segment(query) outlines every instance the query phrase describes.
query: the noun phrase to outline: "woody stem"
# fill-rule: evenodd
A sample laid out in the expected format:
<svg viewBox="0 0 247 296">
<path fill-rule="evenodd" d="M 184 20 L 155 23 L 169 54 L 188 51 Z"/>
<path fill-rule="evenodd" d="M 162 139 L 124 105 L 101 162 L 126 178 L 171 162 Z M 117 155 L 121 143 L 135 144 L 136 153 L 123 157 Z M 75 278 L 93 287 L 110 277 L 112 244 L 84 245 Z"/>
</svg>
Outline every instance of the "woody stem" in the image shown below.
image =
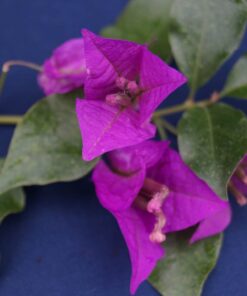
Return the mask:
<svg viewBox="0 0 247 296">
<path fill-rule="evenodd" d="M 220 93 L 216 92 L 213 92 L 210 98 L 211 99 L 205 99 L 201 101 L 197 102 L 194 102 L 194 100 L 191 100 L 190 97 L 183 103 L 182 104 L 178 104 L 174 106 L 162 109 L 159 110 L 154 113 L 153 118 L 157 118 L 170 115 L 184 111 L 185 111 L 193 107 L 206 107 L 211 105 L 219 101 L 221 97 Z"/>
<path fill-rule="evenodd" d="M 0 116 L 0 124 L 5 125 L 15 125 L 21 122 L 22 118 L 22 116 Z"/>
<path fill-rule="evenodd" d="M 172 107 L 164 108 L 166 109 L 161 109 L 155 112 L 153 116 L 155 118 L 163 116 L 167 116 L 172 114 L 181 112 L 189 109 L 196 106 L 199 107 L 204 107 L 212 105 L 214 102 L 210 100 L 205 100 L 195 103 L 188 103 L 188 101 L 187 101 L 184 103 L 176 105 Z"/>
</svg>

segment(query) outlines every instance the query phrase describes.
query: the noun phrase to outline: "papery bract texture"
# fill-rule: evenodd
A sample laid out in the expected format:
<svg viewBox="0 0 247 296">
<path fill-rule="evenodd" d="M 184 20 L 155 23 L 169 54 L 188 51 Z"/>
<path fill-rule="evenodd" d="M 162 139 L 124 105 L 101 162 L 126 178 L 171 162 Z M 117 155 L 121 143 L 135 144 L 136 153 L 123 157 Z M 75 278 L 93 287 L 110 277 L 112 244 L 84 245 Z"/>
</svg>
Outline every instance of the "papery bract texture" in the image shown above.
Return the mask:
<svg viewBox="0 0 247 296">
<path fill-rule="evenodd" d="M 86 74 L 86 69 L 84 53 L 84 42 L 82 38 L 78 38 L 69 40 L 54 50 L 52 56 L 44 62 L 43 68 L 41 72 L 38 77 L 38 81 L 41 87 L 47 96 L 48 95 L 58 93 L 66 93 L 77 88 L 83 87 Z"/>
<path fill-rule="evenodd" d="M 158 261 L 165 253 L 160 243 L 165 239 L 165 233 L 177 231 L 199 224 L 190 242 L 221 232 L 229 224 L 231 215 L 229 204 L 218 197 L 205 182 L 198 178 L 183 161 L 176 151 L 170 149 L 168 141 L 162 142 L 147 141 L 140 144 L 116 150 L 107 154 L 107 162 L 101 160 L 93 172 L 93 179 L 98 197 L 102 205 L 113 214 L 117 221 L 127 244 L 132 266 L 132 272 L 130 290 L 133 295 L 141 282 L 149 276 Z M 164 192 L 167 187 L 167 193 Z"/>
<path fill-rule="evenodd" d="M 79 122 L 80 129 L 83 131 L 83 154 L 85 160 L 90 160 L 112 149 L 112 147 L 116 148 L 120 148 L 124 146 L 130 146 L 141 142 L 154 136 L 156 131 L 155 126 L 147 122 L 140 125 L 136 119 L 134 113 L 126 110 L 120 111 L 113 107 L 108 105 L 101 101 L 77 100 L 76 106 L 76 110 Z"/>
<path fill-rule="evenodd" d="M 146 46 L 123 40 L 114 40 L 105 38 L 98 36 L 87 30 L 83 30 L 83 37 L 85 45 L 85 57 L 88 74 L 85 81 L 84 90 L 85 96 L 84 101 L 89 102 L 85 104 L 78 98 L 76 110 L 84 145 L 83 152 L 83 159 L 90 160 L 100 155 L 105 152 L 124 147 L 137 144 L 146 139 L 153 137 L 154 129 L 148 136 L 146 132 L 144 137 L 144 130 L 152 130 L 148 124 L 154 111 L 163 100 L 172 92 L 186 82 L 186 78 L 180 73 L 163 62 L 160 58 L 149 51 Z M 126 142 L 122 137 L 122 133 L 116 133 L 110 130 L 117 127 L 123 130 L 136 130 L 136 137 L 130 137 Z M 87 116 L 89 103 L 93 101 L 96 103 L 90 105 L 92 117 Z M 102 114 L 97 122 L 91 122 L 98 120 L 93 114 Z M 106 118 L 105 123 L 101 125 L 102 118 Z M 87 117 L 87 123 L 83 123 L 84 117 Z M 113 140 L 107 135 L 114 135 Z"/>
<path fill-rule="evenodd" d="M 169 149 L 164 155 L 162 159 L 159 163 L 148 170 L 148 176 L 167 185 L 171 192 L 164 203 L 163 209 L 166 214 L 167 222 L 165 229 L 166 232 L 172 232 L 182 230 L 199 223 L 200 224 L 191 239 L 191 242 L 216 234 L 224 230 L 231 220 L 231 212 L 229 203 L 222 200 L 217 196 L 207 184 L 207 183 L 202 180 L 184 163 L 180 156 L 176 151 Z"/>
</svg>

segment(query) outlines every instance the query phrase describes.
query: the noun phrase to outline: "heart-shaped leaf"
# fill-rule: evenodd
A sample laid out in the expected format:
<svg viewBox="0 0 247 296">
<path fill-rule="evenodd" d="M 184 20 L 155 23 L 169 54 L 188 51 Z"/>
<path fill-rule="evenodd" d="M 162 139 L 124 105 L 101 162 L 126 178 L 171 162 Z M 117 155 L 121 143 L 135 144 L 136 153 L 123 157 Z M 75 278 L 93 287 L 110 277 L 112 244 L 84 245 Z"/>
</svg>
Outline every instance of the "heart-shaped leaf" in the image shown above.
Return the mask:
<svg viewBox="0 0 247 296">
<path fill-rule="evenodd" d="M 0 222 L 8 215 L 12 213 L 16 213 L 22 211 L 25 205 L 25 196 L 23 191 L 21 188 L 17 188 L 0 195 Z M 0 171 L 1 171 L 4 161 L 3 159 L 0 159 Z"/>
<path fill-rule="evenodd" d="M 173 55 L 180 68 L 188 78 L 193 94 L 197 88 L 207 81 L 238 46 L 243 34 L 245 28 L 247 17 L 247 11 L 246 0 L 174 0 L 171 11 L 170 30 L 170 41 Z"/>
<path fill-rule="evenodd" d="M 229 75 L 223 90 L 221 94 L 221 96 L 230 96 L 247 99 L 247 55 L 246 55 L 242 57 L 241 57 L 237 63 L 234 66 Z"/>
<path fill-rule="evenodd" d="M 247 119 L 244 113 L 228 105 L 223 104 L 219 104 L 209 107 L 202 108 L 197 107 L 185 112 L 179 123 L 178 128 L 179 135 L 178 140 L 180 153 L 187 164 L 203 179 L 213 188 L 216 193 L 224 199 L 227 199 L 227 183 L 239 161 L 240 161 L 247 151 Z"/>
<path fill-rule="evenodd" d="M 203 240 L 191 245 L 188 242 L 191 233 L 187 231 L 185 232 L 178 232 L 168 236 L 168 240 L 163 244 L 166 251 L 166 255 L 163 260 L 159 261 L 149 280 L 152 285 L 159 291 L 161 295 L 168 296 L 200 296 L 201 294 L 202 288 L 210 272 L 214 267 L 218 258 L 222 240 L 222 235 L 220 235 Z"/>
<path fill-rule="evenodd" d="M 26 185 L 38 184 L 41 185 L 61 181 L 68 181 L 80 178 L 88 173 L 97 164 L 97 159 L 90 162 L 81 161 L 81 138 L 75 112 L 75 94 L 69 95 L 55 95 L 45 98 L 37 103 L 27 112 L 22 121 L 16 128 L 12 139 L 11 144 L 0 178 L 0 193 L 5 192 L 10 189 Z"/>
<path fill-rule="evenodd" d="M 121 39 L 125 39 L 141 43 L 145 43 L 149 45 L 150 50 L 164 59 L 168 60 L 171 54 L 168 39 L 168 34 L 169 16 L 172 0 L 132 0 L 128 5 L 114 26 L 110 26 L 103 29 L 102 34 L 107 37 Z"/>
</svg>

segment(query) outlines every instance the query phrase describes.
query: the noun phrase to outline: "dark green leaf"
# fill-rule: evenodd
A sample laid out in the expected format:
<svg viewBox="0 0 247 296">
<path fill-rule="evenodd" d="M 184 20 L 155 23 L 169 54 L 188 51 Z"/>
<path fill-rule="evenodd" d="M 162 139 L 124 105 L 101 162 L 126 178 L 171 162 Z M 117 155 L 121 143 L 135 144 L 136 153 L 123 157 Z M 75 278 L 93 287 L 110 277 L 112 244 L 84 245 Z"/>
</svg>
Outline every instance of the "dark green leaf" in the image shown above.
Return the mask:
<svg viewBox="0 0 247 296">
<path fill-rule="evenodd" d="M 113 38 L 130 40 L 139 43 L 143 43 L 150 44 L 149 49 L 167 61 L 170 57 L 170 48 L 168 40 L 168 29 L 170 8 L 173 0 L 132 0 L 128 5 L 114 26 L 107 27 L 101 32 L 104 36 Z"/>
<path fill-rule="evenodd" d="M 218 258 L 222 240 L 222 235 L 220 235 L 203 240 L 191 245 L 188 242 L 190 232 L 179 232 L 168 236 L 168 240 L 163 244 L 166 251 L 166 255 L 163 260 L 159 261 L 149 280 L 152 285 L 159 291 L 161 295 L 168 296 L 200 296 L 204 284 L 210 272 L 214 267 Z"/>
<path fill-rule="evenodd" d="M 75 98 L 71 95 L 55 95 L 46 98 L 38 102 L 28 111 L 23 120 L 16 128 L 6 160 L 0 178 L 0 193 L 13 188 L 25 185 L 40 184 L 40 185 L 60 181 L 68 181 L 80 178 L 88 173 L 96 164 L 97 160 L 89 162 L 82 161 L 81 156 L 81 138 L 75 114 Z"/>
<path fill-rule="evenodd" d="M 244 113 L 225 104 L 219 104 L 205 108 L 193 108 L 184 114 L 179 124 L 178 129 L 179 135 L 178 137 L 179 149 L 185 162 L 203 179 L 213 188 L 218 195 L 225 199 L 227 198 L 226 187 L 228 181 L 235 167 L 247 151 L 247 119 Z"/>
<path fill-rule="evenodd" d="M 17 188 L 0 195 L 0 222 L 8 215 L 12 213 L 16 213 L 24 209 L 25 203 L 25 196 L 23 191 L 21 188 Z M 4 161 L 3 159 L 0 159 L 0 171 L 1 171 Z"/>
<path fill-rule="evenodd" d="M 241 57 L 237 63 L 235 65 L 231 71 L 229 75 L 224 88 L 221 94 L 221 96 L 230 96 L 247 99 L 247 55 Z"/>
<path fill-rule="evenodd" d="M 215 72 L 237 47 L 241 39 L 245 28 L 247 17 L 247 11 L 246 0 L 175 0 L 171 10 L 170 41 L 173 55 L 180 68 L 188 78 L 193 94 L 199 86 L 200 86 L 213 76 Z"/>
</svg>

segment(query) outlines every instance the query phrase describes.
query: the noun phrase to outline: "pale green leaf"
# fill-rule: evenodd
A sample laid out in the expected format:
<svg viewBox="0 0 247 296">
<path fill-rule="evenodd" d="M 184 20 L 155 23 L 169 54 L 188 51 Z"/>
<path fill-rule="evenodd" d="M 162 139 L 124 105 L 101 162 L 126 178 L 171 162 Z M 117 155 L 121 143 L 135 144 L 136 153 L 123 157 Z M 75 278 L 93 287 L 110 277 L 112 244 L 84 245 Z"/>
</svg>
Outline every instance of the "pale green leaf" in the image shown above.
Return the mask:
<svg viewBox="0 0 247 296">
<path fill-rule="evenodd" d="M 22 122 L 17 126 L 12 139 L 10 147 L 0 178 L 0 193 L 4 192 L 10 189 L 26 185 L 30 185 L 37 184 L 41 185 L 54 182 L 75 180 L 87 174 L 97 164 L 97 159 L 90 162 L 86 162 L 81 159 L 81 138 L 75 112 L 75 94 L 68 95 L 54 95 L 43 99 L 36 103 L 25 115 Z"/>
<path fill-rule="evenodd" d="M 14 213 L 20 212 L 24 208 L 25 204 L 25 196 L 23 190 L 20 188 L 15 188 L 17 189 L 10 190 L 5 193 L 0 195 L 0 222 L 8 215 Z M 4 159 L 0 159 L 0 173 L 2 168 L 4 161 Z"/>
<path fill-rule="evenodd" d="M 241 57 L 237 63 L 234 66 L 229 75 L 223 90 L 221 94 L 221 96 L 231 96 L 239 98 L 243 98 L 247 99 L 247 55 L 246 55 L 242 57 Z"/>
<path fill-rule="evenodd" d="M 247 119 L 244 113 L 228 105 L 223 104 L 220 104 L 209 107 L 202 108 L 196 107 L 184 113 L 182 118 L 179 123 L 178 128 L 179 135 L 178 140 L 180 153 L 187 164 L 203 179 L 213 188 L 216 193 L 224 199 L 227 199 L 227 183 L 235 168 L 247 151 Z"/>
<path fill-rule="evenodd" d="M 102 32 L 102 36 L 119 39 L 125 39 L 137 42 L 137 43 L 148 44 L 150 50 L 167 61 L 170 57 L 170 46 L 168 40 L 168 35 L 169 17 L 172 0 L 131 0 L 117 21 L 115 25 L 104 28 Z"/>
<path fill-rule="evenodd" d="M 149 279 L 150 283 L 159 291 L 161 295 L 168 296 L 200 296 L 204 284 L 209 274 L 214 267 L 217 261 L 222 241 L 222 236 L 220 235 L 203 240 L 191 245 L 188 242 L 191 233 L 187 231 L 188 232 L 178 232 L 168 236 L 168 240 L 163 244 L 166 252 L 165 258 L 158 262 L 157 266 Z"/>
<path fill-rule="evenodd" d="M 243 35 L 247 19 L 247 9 L 246 0 L 174 0 L 171 11 L 170 40 L 173 55 L 179 67 L 188 78 L 193 94 L 197 88 L 203 84 L 213 76 L 216 71 L 233 52 L 238 46 Z"/>
</svg>

